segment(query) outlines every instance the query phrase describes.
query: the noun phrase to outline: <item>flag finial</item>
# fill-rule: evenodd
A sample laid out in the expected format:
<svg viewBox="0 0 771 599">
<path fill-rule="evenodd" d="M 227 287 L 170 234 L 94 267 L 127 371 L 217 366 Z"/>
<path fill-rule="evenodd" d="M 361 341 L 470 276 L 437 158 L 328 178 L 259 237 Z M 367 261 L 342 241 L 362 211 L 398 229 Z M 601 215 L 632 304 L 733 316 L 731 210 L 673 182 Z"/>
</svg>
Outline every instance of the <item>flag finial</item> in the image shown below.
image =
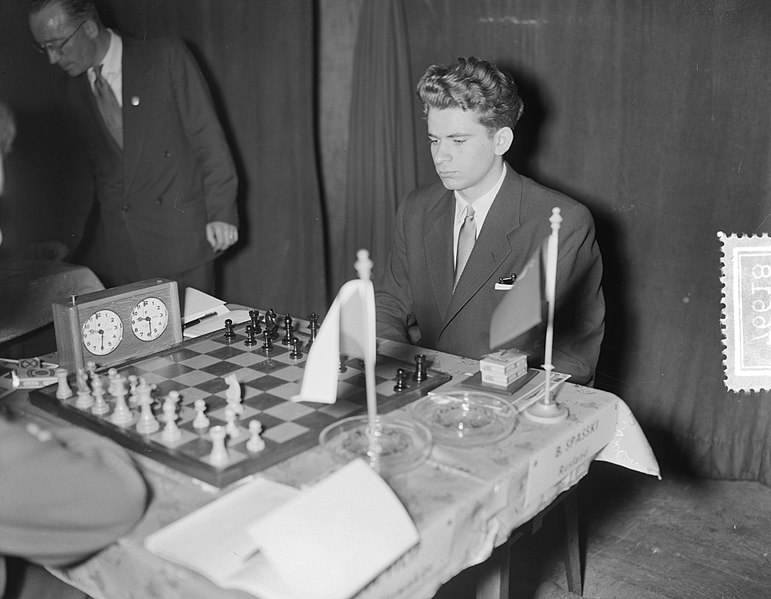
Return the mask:
<svg viewBox="0 0 771 599">
<path fill-rule="evenodd" d="M 370 280 L 373 263 L 369 257 L 369 252 L 365 249 L 361 249 L 357 251 L 357 260 L 354 266 L 360 279 L 366 280 Z"/>
</svg>

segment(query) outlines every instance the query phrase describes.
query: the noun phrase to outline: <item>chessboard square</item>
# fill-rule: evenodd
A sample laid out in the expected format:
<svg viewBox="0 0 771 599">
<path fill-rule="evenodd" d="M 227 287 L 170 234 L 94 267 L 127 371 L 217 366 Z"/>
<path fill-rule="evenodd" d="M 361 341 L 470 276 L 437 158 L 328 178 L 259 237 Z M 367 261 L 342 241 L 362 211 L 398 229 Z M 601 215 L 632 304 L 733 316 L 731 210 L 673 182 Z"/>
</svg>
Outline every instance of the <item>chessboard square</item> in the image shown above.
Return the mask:
<svg viewBox="0 0 771 599">
<path fill-rule="evenodd" d="M 179 390 L 181 396 L 184 403 L 188 405 L 192 406 L 196 400 L 201 399 L 206 399 L 212 395 L 208 392 L 203 390 L 196 387 L 187 386 Z"/>
<path fill-rule="evenodd" d="M 271 389 L 271 393 L 286 400 L 290 400 L 293 396 L 299 395 L 301 387 L 297 382 L 287 382 Z"/>
<path fill-rule="evenodd" d="M 244 386 L 253 388 L 262 391 L 266 391 L 286 382 L 272 375 L 264 375 L 251 381 L 247 381 Z"/>
<path fill-rule="evenodd" d="M 193 371 L 193 369 L 180 363 L 173 363 L 161 368 L 153 370 L 156 374 L 167 379 L 173 379 Z"/>
<path fill-rule="evenodd" d="M 193 387 L 211 379 L 211 375 L 205 372 L 198 370 L 193 370 L 183 374 L 174 378 L 175 381 L 181 384 L 189 387 Z"/>
<path fill-rule="evenodd" d="M 285 443 L 297 438 L 307 433 L 308 429 L 305 427 L 293 422 L 284 422 L 276 426 L 268 428 L 266 427 L 265 431 L 262 435 L 263 439 L 268 439 L 277 443 Z"/>
<path fill-rule="evenodd" d="M 199 369 L 210 365 L 218 361 L 217 359 L 209 355 L 205 354 L 196 354 L 190 358 L 183 361 L 184 364 L 192 368 Z"/>
<path fill-rule="evenodd" d="M 378 395 L 390 397 L 396 393 L 394 389 L 396 385 L 396 380 L 387 380 L 376 385 L 376 392 Z"/>
<path fill-rule="evenodd" d="M 243 351 L 229 345 L 225 345 L 227 346 L 222 346 L 217 349 L 210 352 L 207 354 L 219 360 L 228 360 L 243 353 Z"/>
<path fill-rule="evenodd" d="M 238 381 L 242 384 L 255 379 L 259 377 L 264 376 L 263 373 L 258 372 L 250 368 L 241 368 L 230 374 L 235 375 Z"/>
<path fill-rule="evenodd" d="M 292 421 L 295 423 L 306 427 L 311 430 L 321 430 L 328 425 L 333 423 L 336 419 L 328 414 L 315 409 L 314 411 Z"/>
<path fill-rule="evenodd" d="M 202 368 L 200 370 L 213 376 L 223 377 L 239 369 L 239 365 L 233 363 L 224 359 Z"/>
<path fill-rule="evenodd" d="M 198 353 L 186 348 L 180 348 L 171 351 L 167 353 L 165 357 L 174 362 L 183 362 L 196 356 Z"/>
<path fill-rule="evenodd" d="M 156 371 L 175 363 L 164 356 L 158 356 L 140 362 L 135 365 L 136 374 L 140 376 L 144 373 Z"/>
<path fill-rule="evenodd" d="M 314 412 L 314 408 L 301 403 L 287 402 L 282 402 L 282 403 L 267 409 L 263 412 L 286 421 L 292 421 Z"/>
<path fill-rule="evenodd" d="M 242 396 L 242 399 L 245 401 L 249 399 L 254 398 L 262 394 L 263 392 L 257 389 L 244 385 Z"/>
<path fill-rule="evenodd" d="M 197 384 L 196 387 L 202 390 L 207 392 L 211 395 L 214 395 L 221 391 L 225 390 L 228 386 L 224 379 L 220 377 L 215 377 Z"/>
<path fill-rule="evenodd" d="M 218 469 L 224 469 L 232 466 L 246 459 L 247 457 L 246 455 L 238 451 L 232 450 L 228 450 L 228 461 L 224 464 L 212 464 L 210 460 L 208 455 L 200 457 L 201 461 L 202 461 L 207 463 Z"/>
<path fill-rule="evenodd" d="M 341 381 L 338 383 L 337 398 L 338 401 L 345 400 L 361 405 L 363 404 L 366 396 L 365 387 L 359 386 L 346 381 Z"/>
<path fill-rule="evenodd" d="M 294 365 L 290 365 L 285 368 L 279 371 L 275 371 L 275 376 L 284 380 L 285 381 L 294 382 L 302 380 L 304 373 L 304 369 Z"/>
<path fill-rule="evenodd" d="M 338 400 L 333 404 L 326 405 L 318 409 L 319 411 L 333 417 L 335 420 L 340 419 L 361 410 L 362 406 L 345 400 Z"/>
<path fill-rule="evenodd" d="M 285 403 L 285 400 L 269 393 L 261 393 L 253 398 L 245 398 L 243 403 L 258 411 L 263 412 L 279 404 Z"/>
<path fill-rule="evenodd" d="M 212 339 L 202 339 L 197 341 L 187 348 L 200 354 L 210 354 L 215 351 L 223 347 L 223 343 Z"/>
<path fill-rule="evenodd" d="M 177 448 L 191 441 L 196 439 L 196 435 L 182 428 L 179 429 L 181 434 L 177 440 L 172 441 L 168 441 L 163 438 L 163 426 L 159 432 L 154 433 L 151 438 L 154 442 L 170 448 Z"/>
<path fill-rule="evenodd" d="M 147 384 L 152 385 L 160 385 L 168 380 L 152 372 L 147 372 L 140 375 L 140 378 L 144 379 Z"/>
<path fill-rule="evenodd" d="M 287 367 L 287 364 L 269 357 L 254 365 L 253 368 L 258 371 L 265 373 L 272 373 L 276 371 Z"/>
<path fill-rule="evenodd" d="M 228 361 L 243 367 L 250 366 L 266 360 L 266 355 L 258 353 L 249 351 L 245 351 L 239 355 L 232 357 Z"/>
</svg>

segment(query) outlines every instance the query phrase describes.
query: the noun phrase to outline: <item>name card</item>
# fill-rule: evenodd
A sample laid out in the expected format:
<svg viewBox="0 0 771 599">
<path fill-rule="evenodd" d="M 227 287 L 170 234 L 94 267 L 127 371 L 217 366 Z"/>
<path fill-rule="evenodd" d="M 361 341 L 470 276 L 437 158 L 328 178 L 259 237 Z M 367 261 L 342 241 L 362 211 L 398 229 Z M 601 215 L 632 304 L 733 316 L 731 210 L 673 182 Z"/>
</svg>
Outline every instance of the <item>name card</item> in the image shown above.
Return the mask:
<svg viewBox="0 0 771 599">
<path fill-rule="evenodd" d="M 555 482 L 570 478 L 575 471 L 585 466 L 612 438 L 617 418 L 617 406 L 612 410 L 595 416 L 591 420 L 572 427 L 557 438 L 554 444 L 530 458 L 526 490 L 525 505 L 526 509 L 536 503 L 547 490 L 555 486 Z M 544 432 L 549 431 L 545 427 Z"/>
</svg>

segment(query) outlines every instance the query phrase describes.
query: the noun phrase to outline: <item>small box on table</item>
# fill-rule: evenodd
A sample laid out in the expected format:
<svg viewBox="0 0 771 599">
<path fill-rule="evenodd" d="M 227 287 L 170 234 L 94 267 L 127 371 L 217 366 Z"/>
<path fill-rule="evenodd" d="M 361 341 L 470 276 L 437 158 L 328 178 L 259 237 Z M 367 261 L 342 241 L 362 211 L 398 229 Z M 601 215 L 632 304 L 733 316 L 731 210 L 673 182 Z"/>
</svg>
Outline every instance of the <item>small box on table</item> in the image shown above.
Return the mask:
<svg viewBox="0 0 771 599">
<path fill-rule="evenodd" d="M 527 356 L 524 354 L 514 349 L 503 349 L 484 356 L 480 361 L 480 365 L 481 379 L 483 384 L 501 388 L 506 388 L 513 382 L 527 373 Z"/>
</svg>

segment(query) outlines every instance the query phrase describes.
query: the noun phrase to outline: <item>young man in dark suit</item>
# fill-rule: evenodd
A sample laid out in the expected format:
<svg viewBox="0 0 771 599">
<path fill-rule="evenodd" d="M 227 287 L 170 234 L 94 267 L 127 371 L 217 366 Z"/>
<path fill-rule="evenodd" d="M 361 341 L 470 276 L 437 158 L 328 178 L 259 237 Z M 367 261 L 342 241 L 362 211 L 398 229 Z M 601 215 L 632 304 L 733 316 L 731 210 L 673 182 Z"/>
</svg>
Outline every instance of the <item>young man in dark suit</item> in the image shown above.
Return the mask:
<svg viewBox="0 0 771 599">
<path fill-rule="evenodd" d="M 412 192 L 397 210 L 391 255 L 376 288 L 378 336 L 409 342 L 428 348 L 477 359 L 489 352 L 490 317 L 506 292 L 497 282 L 522 272 L 530 258 L 538 252 L 551 231 L 549 218 L 553 207 L 560 207 L 563 220 L 559 234 L 559 255 L 556 286 L 557 298 L 553 358 L 554 370 L 570 374 L 574 383 L 592 382 L 604 331 L 604 300 L 601 287 L 602 263 L 595 239 L 593 219 L 584 205 L 515 172 L 503 160 L 514 139 L 514 128 L 524 109 L 514 81 L 491 63 L 471 56 L 449 66 L 432 65 L 421 78 L 416 89 L 424 108 L 434 164 L 441 182 Z M 507 344 L 528 354 L 531 365 L 539 367 L 543 362 L 543 327 L 523 335 Z"/>
<path fill-rule="evenodd" d="M 189 51 L 181 41 L 172 39 L 129 39 L 103 26 L 92 0 L 31 0 L 28 19 L 37 48 L 68 75 L 59 82 L 58 93 L 75 141 L 86 153 L 94 182 L 103 265 L 94 268 L 107 287 L 158 276 L 177 279 L 181 290 L 188 285 L 211 293 L 213 285 L 213 259 L 238 240 L 236 203 L 237 181 L 234 165 L 207 86 Z M 68 251 L 58 246 L 58 254 Z"/>
</svg>

